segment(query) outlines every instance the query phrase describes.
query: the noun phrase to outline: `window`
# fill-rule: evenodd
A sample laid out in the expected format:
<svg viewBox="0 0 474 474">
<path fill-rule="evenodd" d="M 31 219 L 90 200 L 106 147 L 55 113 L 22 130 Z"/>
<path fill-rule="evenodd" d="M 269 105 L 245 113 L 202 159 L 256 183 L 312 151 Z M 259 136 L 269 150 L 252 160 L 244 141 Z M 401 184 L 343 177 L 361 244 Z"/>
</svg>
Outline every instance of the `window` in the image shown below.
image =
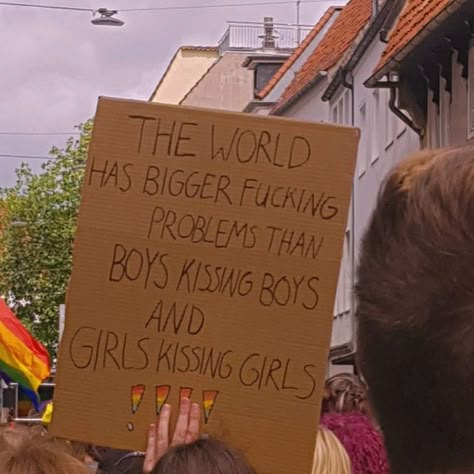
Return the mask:
<svg viewBox="0 0 474 474">
<path fill-rule="evenodd" d="M 353 289 L 352 272 L 352 263 L 351 240 L 351 234 L 350 229 L 346 229 L 344 244 L 344 252 L 346 254 L 342 257 L 345 259 L 345 268 L 344 277 L 345 281 L 344 296 L 344 311 L 350 311 L 351 307 L 351 302 Z"/>
<path fill-rule="evenodd" d="M 397 123 L 396 124 L 397 118 L 390 108 L 389 104 L 390 98 L 390 92 L 388 89 L 384 91 L 386 96 L 385 107 L 384 106 L 385 114 L 385 118 L 384 122 L 385 130 L 385 139 L 386 137 L 385 148 L 387 149 L 393 145 L 396 131 Z"/>
<path fill-rule="evenodd" d="M 371 164 L 375 163 L 379 157 L 379 150 L 380 146 L 379 139 L 380 134 L 378 133 L 380 125 L 379 118 L 380 120 L 380 92 L 378 89 L 374 89 L 372 97 L 372 107 L 370 132 L 371 138 L 370 154 L 371 158 Z"/>
<path fill-rule="evenodd" d="M 342 125 L 345 123 L 344 118 L 344 101 L 343 99 L 344 98 L 340 99 L 337 106 L 338 112 L 338 121 L 337 123 Z"/>
<path fill-rule="evenodd" d="M 343 124 L 343 106 L 342 101 L 343 103 L 343 98 L 340 98 L 334 105 L 332 111 L 332 123 L 337 124 Z"/>
<path fill-rule="evenodd" d="M 468 76 L 468 138 L 474 138 L 474 40 L 471 40 L 470 47 L 469 55 Z"/>
<path fill-rule="evenodd" d="M 447 147 L 449 144 L 449 134 L 450 112 L 450 106 L 451 100 L 450 93 L 446 89 L 447 84 L 445 78 L 440 78 L 439 103 L 439 130 L 438 134 L 439 138 L 439 147 Z"/>
<path fill-rule="evenodd" d="M 351 240 L 351 234 L 349 229 L 346 229 L 342 257 L 340 267 L 338 282 L 334 307 L 334 316 L 339 316 L 351 310 L 351 303 L 353 287 L 352 277 Z"/>
<path fill-rule="evenodd" d="M 334 105 L 332 111 L 332 123 L 351 126 L 350 98 L 349 94 L 347 91 Z"/>
<path fill-rule="evenodd" d="M 363 176 L 366 171 L 367 156 L 370 152 L 368 149 L 368 142 L 367 137 L 368 133 L 367 126 L 367 113 L 366 102 L 364 101 L 360 106 L 359 111 L 360 123 L 361 137 L 359 145 L 358 162 L 358 174 L 359 178 Z"/>
<path fill-rule="evenodd" d="M 440 128 L 440 122 L 439 118 L 438 107 L 433 100 L 433 91 L 429 90 L 427 99 L 428 99 L 427 109 L 428 127 L 428 134 L 427 138 L 428 142 L 428 146 L 431 148 L 439 148 L 440 144 L 439 132 Z"/>
<path fill-rule="evenodd" d="M 344 119 L 343 124 L 348 126 L 352 125 L 350 105 L 351 100 L 350 95 L 348 91 L 346 91 L 344 95 L 343 102 L 344 100 Z"/>
</svg>

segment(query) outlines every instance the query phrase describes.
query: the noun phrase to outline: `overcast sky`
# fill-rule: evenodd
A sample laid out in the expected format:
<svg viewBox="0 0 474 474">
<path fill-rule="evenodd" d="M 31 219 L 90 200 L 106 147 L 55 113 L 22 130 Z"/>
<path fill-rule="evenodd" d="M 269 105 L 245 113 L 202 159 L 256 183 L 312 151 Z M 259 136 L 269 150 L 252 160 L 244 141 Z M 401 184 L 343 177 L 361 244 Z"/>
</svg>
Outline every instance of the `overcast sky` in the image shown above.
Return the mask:
<svg viewBox="0 0 474 474">
<path fill-rule="evenodd" d="M 120 28 L 93 26 L 90 22 L 92 15 L 87 12 L 74 12 L 0 6 L 0 149 L 0 154 L 47 155 L 52 145 L 63 146 L 66 136 L 7 136 L 1 132 L 72 132 L 74 126 L 93 116 L 98 95 L 144 99 L 148 98 L 173 54 L 180 45 L 215 45 L 226 29 L 226 22 L 230 20 L 261 21 L 264 16 L 273 16 L 276 22 L 293 23 L 296 18 L 296 2 L 292 5 L 277 5 L 234 7 L 179 11 L 122 13 L 118 16 L 127 23 Z M 94 9 L 104 7 L 116 9 L 182 5 L 202 5 L 246 2 L 251 4 L 252 0 L 43 0 L 22 0 L 23 3 L 40 3 L 52 5 L 64 5 Z M 340 0 L 332 2 L 306 3 L 302 0 L 301 9 L 301 22 L 312 25 L 331 4 L 342 4 Z M 22 160 L 0 157 L 0 187 L 10 186 L 14 181 L 14 171 Z M 31 165 L 38 169 L 41 161 L 33 160 Z"/>
</svg>

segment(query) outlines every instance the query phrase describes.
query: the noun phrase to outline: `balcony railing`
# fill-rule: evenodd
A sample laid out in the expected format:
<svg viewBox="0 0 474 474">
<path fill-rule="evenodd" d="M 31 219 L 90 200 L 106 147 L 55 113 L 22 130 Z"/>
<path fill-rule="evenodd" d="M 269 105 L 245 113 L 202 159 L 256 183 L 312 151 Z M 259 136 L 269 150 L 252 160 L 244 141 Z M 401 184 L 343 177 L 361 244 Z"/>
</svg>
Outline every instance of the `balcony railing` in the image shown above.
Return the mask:
<svg viewBox="0 0 474 474">
<path fill-rule="evenodd" d="M 265 28 L 263 23 L 241 22 L 229 22 L 227 30 L 219 42 L 219 50 L 220 54 L 233 50 L 254 51 L 264 49 Z M 273 24 L 273 37 L 275 40 L 275 49 L 282 51 L 293 51 L 298 45 L 307 35 L 311 31 L 312 27 L 307 25 L 301 25 Z"/>
</svg>

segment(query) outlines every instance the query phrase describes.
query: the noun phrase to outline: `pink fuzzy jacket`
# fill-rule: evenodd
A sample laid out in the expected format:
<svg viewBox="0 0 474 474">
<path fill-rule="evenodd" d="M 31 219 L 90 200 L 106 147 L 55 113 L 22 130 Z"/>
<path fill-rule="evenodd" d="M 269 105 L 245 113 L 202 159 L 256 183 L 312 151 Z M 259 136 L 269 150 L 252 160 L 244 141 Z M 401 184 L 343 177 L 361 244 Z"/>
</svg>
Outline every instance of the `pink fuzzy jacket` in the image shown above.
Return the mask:
<svg viewBox="0 0 474 474">
<path fill-rule="evenodd" d="M 381 433 L 375 428 L 367 417 L 361 413 L 354 412 L 352 413 L 331 413 L 323 415 L 321 419 L 321 425 L 332 431 L 337 437 L 346 450 L 352 463 L 352 470 L 353 474 L 389 474 L 389 467 Z"/>
</svg>

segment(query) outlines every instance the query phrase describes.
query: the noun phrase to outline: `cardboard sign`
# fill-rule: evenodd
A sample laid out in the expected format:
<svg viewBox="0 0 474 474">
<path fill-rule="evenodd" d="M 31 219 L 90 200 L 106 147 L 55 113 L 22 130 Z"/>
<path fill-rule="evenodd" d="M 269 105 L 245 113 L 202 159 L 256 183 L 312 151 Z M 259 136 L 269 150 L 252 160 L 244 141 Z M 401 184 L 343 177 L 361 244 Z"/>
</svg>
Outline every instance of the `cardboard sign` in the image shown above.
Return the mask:
<svg viewBox="0 0 474 474">
<path fill-rule="evenodd" d="M 358 141 L 358 130 L 272 118 L 100 98 L 90 148 L 74 249 L 73 273 L 67 299 L 67 320 L 60 351 L 52 428 L 53 435 L 112 447 L 144 450 L 147 426 L 153 421 L 165 402 L 171 403 L 176 414 L 182 394 L 203 405 L 202 430 L 228 441 L 245 452 L 259 474 L 311 473 L 331 329 L 332 315 Z"/>
</svg>

